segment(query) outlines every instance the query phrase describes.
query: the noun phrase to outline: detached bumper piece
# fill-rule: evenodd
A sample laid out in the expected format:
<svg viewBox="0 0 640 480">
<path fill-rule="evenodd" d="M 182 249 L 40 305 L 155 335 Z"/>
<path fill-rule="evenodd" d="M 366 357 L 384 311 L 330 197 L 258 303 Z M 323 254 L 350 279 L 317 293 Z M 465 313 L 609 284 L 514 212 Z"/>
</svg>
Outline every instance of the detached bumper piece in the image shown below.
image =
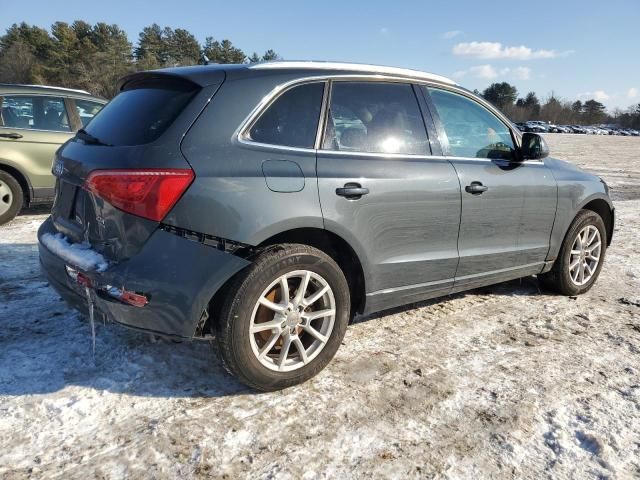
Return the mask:
<svg viewBox="0 0 640 480">
<path fill-rule="evenodd" d="M 75 281 L 80 285 L 105 294 L 124 303 L 138 307 L 143 307 L 149 303 L 147 296 L 109 285 L 95 285 L 92 279 L 83 273 L 68 265 L 65 265 L 66 271 L 70 278 Z"/>
<path fill-rule="evenodd" d="M 105 271 L 87 271 L 69 262 L 49 249 L 40 241 L 39 245 L 41 266 L 51 284 L 66 301 L 79 310 L 87 312 L 85 286 L 95 292 L 95 308 L 105 317 L 129 327 L 164 335 L 185 338 L 193 338 L 202 313 L 212 297 L 227 280 L 251 262 L 216 248 L 158 229 L 152 235 L 136 255 L 120 262 L 111 262 Z M 38 235 L 39 239 L 46 234 L 55 234 L 55 227 L 49 218 L 40 228 Z"/>
<path fill-rule="evenodd" d="M 228 253 L 235 253 L 242 249 L 247 253 L 250 253 L 252 249 L 250 245 L 211 235 L 180 228 L 165 224 L 161 224 L 159 228 L 165 231 L 189 240 L 198 242 Z"/>
</svg>

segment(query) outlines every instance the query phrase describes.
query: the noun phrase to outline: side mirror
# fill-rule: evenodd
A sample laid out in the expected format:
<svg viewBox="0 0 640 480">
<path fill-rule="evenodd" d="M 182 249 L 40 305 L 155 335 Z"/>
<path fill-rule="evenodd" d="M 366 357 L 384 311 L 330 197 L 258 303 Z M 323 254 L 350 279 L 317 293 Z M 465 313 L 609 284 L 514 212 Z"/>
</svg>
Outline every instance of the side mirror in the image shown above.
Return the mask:
<svg viewBox="0 0 640 480">
<path fill-rule="evenodd" d="M 547 144 L 543 137 L 535 133 L 529 132 L 525 132 L 522 136 L 522 143 L 521 152 L 523 160 L 536 160 L 546 158 L 549 154 L 549 149 Z"/>
</svg>

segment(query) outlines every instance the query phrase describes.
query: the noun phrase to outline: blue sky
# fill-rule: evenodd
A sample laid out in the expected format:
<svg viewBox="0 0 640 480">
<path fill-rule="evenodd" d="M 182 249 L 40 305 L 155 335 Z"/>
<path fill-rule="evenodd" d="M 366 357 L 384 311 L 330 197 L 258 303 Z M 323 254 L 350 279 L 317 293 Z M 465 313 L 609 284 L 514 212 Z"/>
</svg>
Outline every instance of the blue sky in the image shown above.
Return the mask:
<svg viewBox="0 0 640 480">
<path fill-rule="evenodd" d="M 70 0 L 62 2 L 31 0 L 19 8 L 4 9 L 0 20 L 0 31 L 20 21 L 47 27 L 56 20 L 71 21 L 81 19 L 94 23 L 100 21 L 119 24 L 134 42 L 143 27 L 152 23 L 190 30 L 202 42 L 207 35 L 220 39 L 227 38 L 248 53 L 273 48 L 286 59 L 304 59 L 353 61 L 415 68 L 453 77 L 465 87 L 482 89 L 492 82 L 505 80 L 515 85 L 523 95 L 532 90 L 543 98 L 552 92 L 566 99 L 596 98 L 612 109 L 640 103 L 640 44 L 637 33 L 640 26 L 640 0 L 578 1 L 571 0 L 493 1 L 416 1 L 412 2 L 325 0 L 321 2 L 287 1 L 216 1 L 194 0 L 141 2 L 116 0 L 93 2 Z"/>
</svg>

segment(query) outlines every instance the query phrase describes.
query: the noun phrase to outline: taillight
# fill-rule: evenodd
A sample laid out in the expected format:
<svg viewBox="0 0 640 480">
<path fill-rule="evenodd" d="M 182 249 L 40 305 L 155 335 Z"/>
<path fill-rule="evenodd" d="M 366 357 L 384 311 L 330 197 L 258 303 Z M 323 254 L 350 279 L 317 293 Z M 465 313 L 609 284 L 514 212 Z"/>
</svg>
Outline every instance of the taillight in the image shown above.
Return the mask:
<svg viewBox="0 0 640 480">
<path fill-rule="evenodd" d="M 191 169 L 120 169 L 116 170 L 96 170 L 90 173 L 85 183 L 85 188 L 114 206 L 126 212 L 149 219 L 157 221 L 162 220 L 175 204 L 193 181 L 194 173 Z"/>
</svg>

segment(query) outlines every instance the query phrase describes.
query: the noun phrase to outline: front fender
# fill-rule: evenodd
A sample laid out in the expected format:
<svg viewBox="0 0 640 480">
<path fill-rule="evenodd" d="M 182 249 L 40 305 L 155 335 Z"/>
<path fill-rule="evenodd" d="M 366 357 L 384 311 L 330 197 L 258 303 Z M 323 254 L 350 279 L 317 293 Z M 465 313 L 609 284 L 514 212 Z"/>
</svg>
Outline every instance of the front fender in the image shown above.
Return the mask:
<svg viewBox="0 0 640 480">
<path fill-rule="evenodd" d="M 565 237 L 570 226 L 577 214 L 587 205 L 596 200 L 605 202 L 608 207 L 611 214 L 611 224 L 608 230 L 607 235 L 608 243 L 610 243 L 612 234 L 614 209 L 612 202 L 610 198 L 605 191 L 604 186 L 601 182 L 573 182 L 569 185 L 562 185 L 566 182 L 558 182 L 558 204 L 556 217 L 550 238 L 550 247 L 546 261 L 555 261 L 558 255 Z"/>
</svg>

